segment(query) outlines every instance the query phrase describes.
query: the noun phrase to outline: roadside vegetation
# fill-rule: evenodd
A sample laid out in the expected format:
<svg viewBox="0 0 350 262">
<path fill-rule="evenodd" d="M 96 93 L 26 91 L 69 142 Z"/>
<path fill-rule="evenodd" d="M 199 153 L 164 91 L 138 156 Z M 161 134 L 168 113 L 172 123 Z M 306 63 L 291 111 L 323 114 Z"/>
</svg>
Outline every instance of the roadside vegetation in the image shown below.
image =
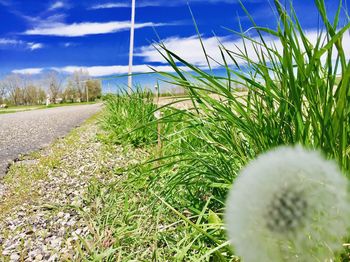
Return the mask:
<svg viewBox="0 0 350 262">
<path fill-rule="evenodd" d="M 88 259 L 120 260 L 167 261 L 239 261 L 225 234 L 223 219 L 226 196 L 240 169 L 261 153 L 280 145 L 300 144 L 308 148 L 321 150 L 329 159 L 335 159 L 346 177 L 350 178 L 350 162 L 349 148 L 350 134 L 350 102 L 349 97 L 350 63 L 345 54 L 342 39 L 350 27 L 349 19 L 340 5 L 337 13 L 333 16 L 327 14 L 324 0 L 315 0 L 322 24 L 316 39 L 310 40 L 300 24 L 292 5 L 287 8 L 275 0 L 277 29 L 260 27 L 243 7 L 253 26 L 248 33 L 232 32 L 242 38 L 242 46 L 232 50 L 218 43 L 223 61 L 213 61 L 207 56 L 208 68 L 221 64 L 226 70 L 226 76 L 217 76 L 186 61 L 161 44 L 156 47 L 177 74 L 158 72 L 175 85 L 184 88 L 191 107 L 186 109 L 176 108 L 173 103 L 158 109 L 162 114 L 161 118 L 153 117 L 156 110 L 149 93 L 138 90 L 131 94 L 123 94 L 107 99 L 106 106 L 107 113 L 103 123 L 110 134 L 100 138 L 106 143 L 120 143 L 142 148 L 150 153 L 148 160 L 132 169 L 116 170 L 115 175 L 121 178 L 115 183 L 92 183 L 87 194 L 88 202 L 96 207 L 96 213 L 87 214 L 95 228 L 89 239 L 82 239 L 81 248 L 89 251 Z M 334 254 L 336 261 L 350 261 L 349 244 L 345 244 L 342 253 Z M 247 49 L 255 51 L 254 59 L 248 55 Z M 242 85 L 245 91 L 235 88 Z M 157 142 L 157 138 L 161 140 L 161 147 Z M 184 71 L 180 66 L 188 67 Z"/>
<path fill-rule="evenodd" d="M 96 101 L 92 102 L 81 102 L 67 103 L 51 104 L 47 106 L 45 105 L 40 105 L 22 106 L 10 106 L 6 108 L 0 109 L 0 114 L 6 114 L 19 112 L 35 110 L 40 109 L 53 108 L 66 106 L 83 105 L 87 105 L 95 103 L 99 101 Z"/>
<path fill-rule="evenodd" d="M 111 132 L 111 139 L 116 142 L 121 143 L 127 143 L 135 146 L 146 145 L 151 143 L 156 140 L 157 136 L 155 132 L 156 128 L 155 118 L 153 114 L 157 107 L 154 103 L 154 95 L 150 92 L 139 89 L 135 92 L 129 95 L 126 91 L 116 95 L 107 95 L 105 99 L 106 101 L 106 115 L 103 122 L 105 128 Z"/>
</svg>

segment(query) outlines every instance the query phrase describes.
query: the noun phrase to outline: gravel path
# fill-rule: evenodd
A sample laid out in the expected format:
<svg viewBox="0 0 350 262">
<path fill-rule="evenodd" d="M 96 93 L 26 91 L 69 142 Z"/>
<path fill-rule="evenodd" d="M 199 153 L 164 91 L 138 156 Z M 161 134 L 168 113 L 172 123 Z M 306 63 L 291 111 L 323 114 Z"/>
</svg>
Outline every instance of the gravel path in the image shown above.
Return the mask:
<svg viewBox="0 0 350 262">
<path fill-rule="evenodd" d="M 89 253 L 85 250 L 79 253 L 82 243 L 79 239 L 92 238 L 88 235 L 95 231 L 94 224 L 89 219 L 89 214 L 94 205 L 86 203 L 86 193 L 92 179 L 107 183 L 111 179 L 120 179 L 114 173 L 114 169 L 137 163 L 140 156 L 146 154 L 141 150 L 129 150 L 117 145 L 106 145 L 97 139 L 97 135 L 103 132 L 98 124 L 98 118 L 85 123 L 63 139 L 39 152 L 41 154 L 30 161 L 26 160 L 17 162 L 10 169 L 7 177 L 29 174 L 34 180 L 24 187 L 28 190 L 27 199 L 21 198 L 22 203 L 13 205 L 12 209 L 5 212 L 5 217 L 0 220 L 0 261 L 85 261 L 78 258 L 82 255 L 88 257 Z M 16 179 L 13 184 L 9 184 L 7 192 L 3 201 L 0 196 L 0 215 L 6 203 L 6 199 L 13 198 L 13 194 L 21 194 L 20 190 L 16 189 Z M 55 163 L 54 167 L 47 164 L 48 161 Z M 37 179 L 35 173 L 41 174 Z M 91 245 L 95 245 L 94 240 Z"/>
<path fill-rule="evenodd" d="M 64 135 L 73 128 L 78 125 L 87 118 L 98 111 L 101 107 L 100 103 L 91 105 L 71 106 L 31 111 L 21 112 L 13 114 L 8 114 L 0 115 L 0 178 L 4 176 L 9 162 L 15 159 L 21 154 L 25 154 L 48 145 L 55 139 Z"/>
</svg>

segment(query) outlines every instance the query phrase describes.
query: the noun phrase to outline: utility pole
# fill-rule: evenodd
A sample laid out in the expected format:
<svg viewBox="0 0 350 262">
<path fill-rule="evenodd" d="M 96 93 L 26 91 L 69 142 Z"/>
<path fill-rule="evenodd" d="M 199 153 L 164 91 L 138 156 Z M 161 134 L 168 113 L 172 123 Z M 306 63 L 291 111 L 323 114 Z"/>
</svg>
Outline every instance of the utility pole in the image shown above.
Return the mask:
<svg viewBox="0 0 350 262">
<path fill-rule="evenodd" d="M 85 83 L 86 89 L 86 94 L 87 102 L 89 102 L 89 94 L 88 87 L 87 83 Z"/>
<path fill-rule="evenodd" d="M 135 18 L 135 0 L 132 0 L 132 4 L 131 9 L 132 7 L 131 18 L 130 36 L 130 40 L 129 57 L 129 61 L 128 80 L 128 90 L 131 95 L 132 89 L 132 74 L 133 58 L 134 40 L 134 36 Z"/>
</svg>

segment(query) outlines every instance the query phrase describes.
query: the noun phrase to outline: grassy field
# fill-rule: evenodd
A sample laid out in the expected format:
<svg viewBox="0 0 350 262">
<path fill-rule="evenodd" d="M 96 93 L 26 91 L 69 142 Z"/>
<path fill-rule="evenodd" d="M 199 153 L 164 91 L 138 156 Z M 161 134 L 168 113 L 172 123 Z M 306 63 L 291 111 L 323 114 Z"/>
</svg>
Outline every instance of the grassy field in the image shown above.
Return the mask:
<svg viewBox="0 0 350 262">
<path fill-rule="evenodd" d="M 35 110 L 41 109 L 52 108 L 67 106 L 73 106 L 82 105 L 93 104 L 97 102 L 83 102 L 81 103 L 68 103 L 52 104 L 48 105 L 50 106 L 42 105 L 24 106 L 9 106 L 8 108 L 4 108 L 0 109 L 0 114 L 6 114 L 19 112 Z"/>
</svg>

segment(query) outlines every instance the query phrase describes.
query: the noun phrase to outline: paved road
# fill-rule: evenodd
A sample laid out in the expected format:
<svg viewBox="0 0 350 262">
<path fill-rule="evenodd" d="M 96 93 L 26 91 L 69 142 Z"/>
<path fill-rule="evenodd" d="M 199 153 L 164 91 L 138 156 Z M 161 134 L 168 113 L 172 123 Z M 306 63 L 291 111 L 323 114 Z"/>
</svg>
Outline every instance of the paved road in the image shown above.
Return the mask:
<svg viewBox="0 0 350 262">
<path fill-rule="evenodd" d="M 15 159 L 21 154 L 25 154 L 46 146 L 53 142 L 55 139 L 64 135 L 73 128 L 82 123 L 87 118 L 100 110 L 101 105 L 97 104 L 92 105 L 70 106 L 22 112 L 10 114 L 0 114 L 0 178 L 4 176 L 9 162 Z"/>
</svg>

